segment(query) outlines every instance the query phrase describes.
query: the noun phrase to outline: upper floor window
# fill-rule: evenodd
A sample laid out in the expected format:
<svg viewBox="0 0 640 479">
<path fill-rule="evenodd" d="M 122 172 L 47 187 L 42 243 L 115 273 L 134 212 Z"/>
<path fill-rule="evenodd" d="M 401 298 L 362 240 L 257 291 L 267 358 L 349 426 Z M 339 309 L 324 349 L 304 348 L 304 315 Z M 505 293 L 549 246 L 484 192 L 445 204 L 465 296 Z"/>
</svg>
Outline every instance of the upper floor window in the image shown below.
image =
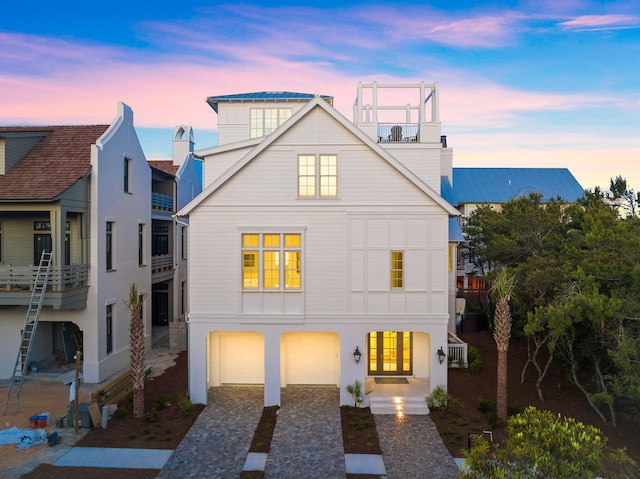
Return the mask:
<svg viewBox="0 0 640 479">
<path fill-rule="evenodd" d="M 337 192 L 338 182 L 337 155 L 333 154 L 310 155 L 306 154 L 298 156 L 298 196 L 307 198 L 324 197 L 337 197 Z"/>
<path fill-rule="evenodd" d="M 144 258 L 145 230 L 145 224 L 140 223 L 138 226 L 138 265 L 142 267 L 145 263 Z"/>
<path fill-rule="evenodd" d="M 124 191 L 125 193 L 129 193 L 131 192 L 130 177 L 131 161 L 130 159 L 125 157 L 124 160 Z"/>
<path fill-rule="evenodd" d="M 181 225 L 181 258 L 184 260 L 188 259 L 187 258 L 187 230 L 185 226 Z"/>
<path fill-rule="evenodd" d="M 106 259 L 106 270 L 108 271 L 113 269 L 113 235 L 114 229 L 113 222 L 108 221 L 106 224 L 105 245 Z"/>
<path fill-rule="evenodd" d="M 301 234 L 242 234 L 242 266 L 243 290 L 299 290 L 301 286 Z"/>
<path fill-rule="evenodd" d="M 109 354 L 113 351 L 113 305 L 110 304 L 106 306 L 106 353 Z"/>
<path fill-rule="evenodd" d="M 404 285 L 404 251 L 391 251 L 391 289 L 403 289 Z"/>
<path fill-rule="evenodd" d="M 273 131 L 291 116 L 292 112 L 291 108 L 252 108 L 250 111 L 250 137 L 255 138 L 267 135 Z"/>
</svg>

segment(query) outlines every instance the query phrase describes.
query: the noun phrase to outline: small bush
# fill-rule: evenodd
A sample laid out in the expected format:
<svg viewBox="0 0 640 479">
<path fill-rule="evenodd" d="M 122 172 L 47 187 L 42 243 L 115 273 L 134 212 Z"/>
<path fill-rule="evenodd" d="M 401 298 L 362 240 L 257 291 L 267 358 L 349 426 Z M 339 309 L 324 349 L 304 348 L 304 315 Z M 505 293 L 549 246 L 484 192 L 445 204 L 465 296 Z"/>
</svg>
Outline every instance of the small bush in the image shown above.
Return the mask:
<svg viewBox="0 0 640 479">
<path fill-rule="evenodd" d="M 153 410 L 146 412 L 143 416 L 146 421 L 150 423 L 152 423 L 156 421 L 157 419 L 157 412 L 156 410 Z"/>
<path fill-rule="evenodd" d="M 488 399 L 480 398 L 478 399 L 478 403 L 477 410 L 485 414 L 491 412 L 494 408 L 493 402 Z"/>
<path fill-rule="evenodd" d="M 166 407 L 170 405 L 170 396 L 167 394 L 160 394 L 155 398 L 154 403 L 153 409 L 154 409 L 158 411 L 165 409 Z"/>
<path fill-rule="evenodd" d="M 178 407 L 184 415 L 188 415 L 192 413 L 194 406 L 189 396 L 188 391 L 185 391 L 178 394 Z"/>
<path fill-rule="evenodd" d="M 467 354 L 468 368 L 472 372 L 477 372 L 482 368 L 483 364 L 479 354 L 478 349 L 474 346 L 469 346 Z"/>
<path fill-rule="evenodd" d="M 119 418 L 123 418 L 126 414 L 125 410 L 121 408 L 117 408 L 113 414 L 114 417 Z"/>
<path fill-rule="evenodd" d="M 437 410 L 444 411 L 452 409 L 459 405 L 459 400 L 448 393 L 446 389 L 443 385 L 438 385 L 426 398 L 427 404 L 430 410 Z"/>
</svg>

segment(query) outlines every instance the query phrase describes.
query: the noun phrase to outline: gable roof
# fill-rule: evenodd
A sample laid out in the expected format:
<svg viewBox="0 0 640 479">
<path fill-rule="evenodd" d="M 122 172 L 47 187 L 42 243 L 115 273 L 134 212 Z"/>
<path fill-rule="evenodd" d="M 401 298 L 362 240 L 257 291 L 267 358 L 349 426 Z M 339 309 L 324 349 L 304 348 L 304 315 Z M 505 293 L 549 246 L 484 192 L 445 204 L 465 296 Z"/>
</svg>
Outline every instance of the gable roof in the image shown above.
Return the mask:
<svg viewBox="0 0 640 479">
<path fill-rule="evenodd" d="M 179 168 L 179 165 L 174 165 L 172 160 L 148 160 L 149 166 L 157 170 L 161 171 L 170 175 L 175 176 Z"/>
<path fill-rule="evenodd" d="M 326 102 L 322 97 L 316 96 L 313 100 L 299 110 L 288 120 L 266 137 L 254 148 L 245 155 L 212 183 L 199 195 L 181 210 L 177 214 L 181 216 L 187 215 L 240 170 L 273 143 L 306 115 L 315 108 L 321 108 L 333 118 L 386 161 L 430 198 L 449 213 L 449 215 L 458 216 L 459 212 L 436 192 L 386 150 Z"/>
<path fill-rule="evenodd" d="M 448 178 L 442 176 L 441 183 L 441 195 L 455 206 L 466 203 L 505 203 L 512 199 L 532 193 L 538 193 L 542 195 L 542 201 L 547 202 L 552 198 L 559 196 L 566 202 L 575 202 L 584 195 L 584 190 L 567 168 L 453 168 L 452 174 L 453 182 L 449 182 Z"/>
<path fill-rule="evenodd" d="M 40 132 L 47 134 L 32 148 L 4 175 L 0 175 L 0 201 L 25 201 L 52 200 L 90 172 L 91 168 L 91 148 L 110 126 L 108 125 L 87 125 L 83 126 L 0 126 L 0 137 L 8 137 L 17 132 Z"/>
<path fill-rule="evenodd" d="M 242 103 L 246 102 L 261 103 L 268 103 L 309 102 L 317 96 L 313 94 L 278 91 L 266 91 L 262 92 L 214 96 L 207 97 L 206 101 L 213 109 L 218 114 L 218 103 Z M 320 97 L 333 106 L 333 96 L 321 95 Z"/>
</svg>

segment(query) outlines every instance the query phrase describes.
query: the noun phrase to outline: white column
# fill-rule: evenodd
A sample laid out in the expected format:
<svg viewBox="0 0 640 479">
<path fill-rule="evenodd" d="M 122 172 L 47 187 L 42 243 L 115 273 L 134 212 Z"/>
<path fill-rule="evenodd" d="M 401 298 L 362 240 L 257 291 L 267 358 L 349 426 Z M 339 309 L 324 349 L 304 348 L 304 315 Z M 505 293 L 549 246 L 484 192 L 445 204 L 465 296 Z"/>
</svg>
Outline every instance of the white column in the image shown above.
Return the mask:
<svg viewBox="0 0 640 479">
<path fill-rule="evenodd" d="M 281 401 L 280 394 L 281 383 L 280 352 L 281 345 L 279 332 L 269 332 L 264 334 L 264 352 L 265 356 L 264 387 L 264 402 L 265 406 L 280 405 Z"/>
<path fill-rule="evenodd" d="M 208 345 L 208 334 L 201 325 L 194 323 L 188 323 L 188 329 L 189 341 L 188 345 L 189 361 L 189 389 L 190 397 L 193 403 L 200 403 L 207 404 L 208 400 L 207 387 L 207 376 L 209 356 Z"/>
</svg>

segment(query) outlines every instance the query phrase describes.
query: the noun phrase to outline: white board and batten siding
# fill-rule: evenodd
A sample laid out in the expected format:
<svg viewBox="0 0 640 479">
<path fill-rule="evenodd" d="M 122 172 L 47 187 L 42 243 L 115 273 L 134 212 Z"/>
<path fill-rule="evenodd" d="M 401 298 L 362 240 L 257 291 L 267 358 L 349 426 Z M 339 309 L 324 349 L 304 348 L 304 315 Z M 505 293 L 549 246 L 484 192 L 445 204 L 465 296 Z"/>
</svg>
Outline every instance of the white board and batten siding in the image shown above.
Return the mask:
<svg viewBox="0 0 640 479">
<path fill-rule="evenodd" d="M 445 314 L 447 310 L 446 302 L 448 289 L 447 276 L 443 269 L 446 264 L 447 244 L 445 235 L 447 224 L 445 215 L 423 215 L 399 216 L 366 216 L 352 215 L 349 222 L 350 240 L 350 268 L 351 314 L 404 314 L 408 315 Z M 390 290 L 390 251 L 404 251 L 404 285 L 402 289 Z"/>
</svg>

